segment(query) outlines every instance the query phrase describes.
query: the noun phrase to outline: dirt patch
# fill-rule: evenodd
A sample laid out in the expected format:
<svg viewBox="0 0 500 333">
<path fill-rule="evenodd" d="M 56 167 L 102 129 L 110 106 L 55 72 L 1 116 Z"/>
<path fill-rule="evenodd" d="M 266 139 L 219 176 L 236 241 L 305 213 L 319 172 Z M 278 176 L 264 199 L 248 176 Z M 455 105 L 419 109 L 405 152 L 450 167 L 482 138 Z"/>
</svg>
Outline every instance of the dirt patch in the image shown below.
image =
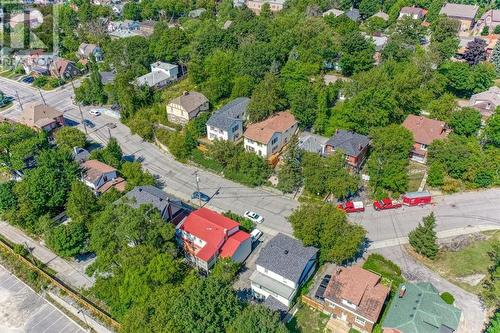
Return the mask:
<svg viewBox="0 0 500 333">
<path fill-rule="evenodd" d="M 484 274 L 475 274 L 464 277 L 457 277 L 456 279 L 461 282 L 466 283 L 472 286 L 476 286 L 483 280 L 486 275 Z"/>
<path fill-rule="evenodd" d="M 487 236 L 481 233 L 474 233 L 476 234 L 462 235 L 449 239 L 445 239 L 440 242 L 440 250 L 445 251 L 456 252 L 461 250 L 478 241 L 482 241 L 487 239 Z"/>
</svg>

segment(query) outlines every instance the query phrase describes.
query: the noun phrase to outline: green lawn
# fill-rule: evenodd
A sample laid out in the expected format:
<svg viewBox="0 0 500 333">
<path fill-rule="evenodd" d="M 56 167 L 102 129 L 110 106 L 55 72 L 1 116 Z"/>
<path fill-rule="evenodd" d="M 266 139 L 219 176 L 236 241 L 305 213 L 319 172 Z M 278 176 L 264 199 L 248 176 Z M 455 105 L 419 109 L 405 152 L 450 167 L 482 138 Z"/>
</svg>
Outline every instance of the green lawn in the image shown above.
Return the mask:
<svg viewBox="0 0 500 333">
<path fill-rule="evenodd" d="M 396 264 L 389 260 L 378 254 L 370 254 L 366 261 L 363 265 L 363 268 L 376 273 L 380 274 L 383 282 L 390 284 L 392 291 L 397 290 L 398 286 L 405 281 L 401 274 L 401 270 Z"/>
<path fill-rule="evenodd" d="M 500 231 L 484 232 L 488 239 L 476 242 L 459 251 L 453 252 L 440 252 L 434 261 L 421 259 L 423 263 L 443 276 L 464 289 L 477 294 L 481 291 L 482 287 L 480 283 L 474 286 L 460 279 L 475 274 L 487 274 L 488 267 L 491 265 L 491 260 L 487 253 L 492 249 L 492 244 L 500 242 Z"/>
<path fill-rule="evenodd" d="M 426 166 L 422 164 L 412 161 L 410 161 L 409 170 L 409 184 L 408 191 L 410 192 L 414 191 L 418 191 L 419 188 L 426 171 Z"/>
<path fill-rule="evenodd" d="M 299 309 L 294 316 L 286 325 L 289 331 L 293 333 L 323 333 L 327 323 L 329 319 L 329 316 L 319 311 L 315 310 L 304 304 L 302 304 Z"/>
</svg>

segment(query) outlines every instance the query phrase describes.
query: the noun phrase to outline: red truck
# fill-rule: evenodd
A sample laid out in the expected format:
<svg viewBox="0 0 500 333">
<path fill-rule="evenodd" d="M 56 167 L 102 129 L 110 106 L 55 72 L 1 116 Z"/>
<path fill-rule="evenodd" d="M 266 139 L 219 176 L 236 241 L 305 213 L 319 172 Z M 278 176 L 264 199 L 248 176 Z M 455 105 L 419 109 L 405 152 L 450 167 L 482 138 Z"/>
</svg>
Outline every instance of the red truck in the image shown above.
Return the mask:
<svg viewBox="0 0 500 333">
<path fill-rule="evenodd" d="M 421 192 L 410 192 L 403 195 L 403 204 L 409 206 L 421 206 L 432 203 L 432 198 L 430 193 L 425 191 Z"/>
<path fill-rule="evenodd" d="M 365 208 L 363 202 L 359 201 L 349 201 L 347 202 L 338 204 L 337 208 L 347 213 L 362 212 L 366 209 Z"/>
<path fill-rule="evenodd" d="M 376 201 L 374 201 L 373 205 L 374 209 L 378 211 L 379 210 L 394 209 L 402 207 L 402 203 L 398 201 L 390 199 L 391 198 L 384 198 L 384 199 Z"/>
</svg>

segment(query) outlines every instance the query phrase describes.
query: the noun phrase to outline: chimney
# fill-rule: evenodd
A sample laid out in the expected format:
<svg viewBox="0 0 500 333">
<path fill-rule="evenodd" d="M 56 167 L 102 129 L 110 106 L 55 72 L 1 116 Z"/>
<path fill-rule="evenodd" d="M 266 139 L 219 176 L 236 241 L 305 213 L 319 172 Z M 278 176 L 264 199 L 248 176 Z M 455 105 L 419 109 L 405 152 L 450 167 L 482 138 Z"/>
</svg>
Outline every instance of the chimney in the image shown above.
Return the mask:
<svg viewBox="0 0 500 333">
<path fill-rule="evenodd" d="M 399 298 L 403 298 L 405 294 L 406 290 L 406 286 L 404 285 L 400 288 L 399 293 Z"/>
</svg>

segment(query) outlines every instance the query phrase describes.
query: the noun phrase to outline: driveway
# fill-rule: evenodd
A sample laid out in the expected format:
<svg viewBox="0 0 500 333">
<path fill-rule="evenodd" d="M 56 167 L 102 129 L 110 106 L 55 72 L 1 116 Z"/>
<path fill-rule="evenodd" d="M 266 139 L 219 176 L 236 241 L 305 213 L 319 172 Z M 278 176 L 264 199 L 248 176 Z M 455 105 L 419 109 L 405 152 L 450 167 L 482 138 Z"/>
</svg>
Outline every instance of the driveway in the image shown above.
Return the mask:
<svg viewBox="0 0 500 333">
<path fill-rule="evenodd" d="M 406 279 L 412 282 L 431 282 L 437 288 L 440 293 L 447 291 L 453 295 L 455 299 L 455 306 L 462 310 L 462 319 L 459 327 L 457 333 L 478 333 L 482 332 L 484 324 L 487 319 L 485 311 L 479 299 L 476 295 L 470 293 L 449 282 L 433 271 L 422 265 L 409 255 L 406 252 L 402 247 L 397 246 L 380 249 L 372 251 L 383 255 L 383 256 L 399 265 Z"/>
</svg>

